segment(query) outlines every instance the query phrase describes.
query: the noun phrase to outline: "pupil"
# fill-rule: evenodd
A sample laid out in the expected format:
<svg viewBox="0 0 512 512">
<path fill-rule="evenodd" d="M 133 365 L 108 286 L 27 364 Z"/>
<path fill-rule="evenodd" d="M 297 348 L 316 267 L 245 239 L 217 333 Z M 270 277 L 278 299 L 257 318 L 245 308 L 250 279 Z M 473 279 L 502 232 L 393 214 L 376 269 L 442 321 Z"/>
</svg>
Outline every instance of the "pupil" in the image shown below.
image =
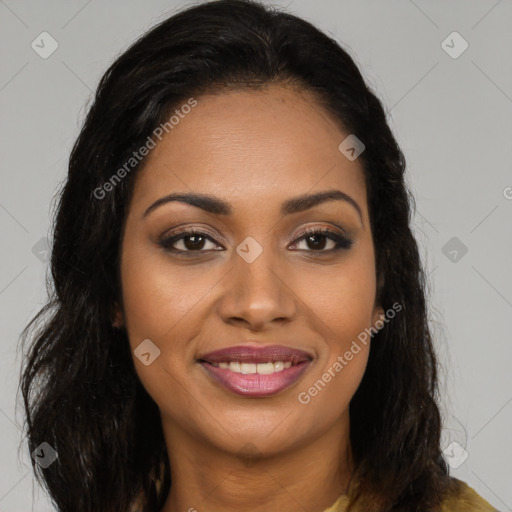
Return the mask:
<svg viewBox="0 0 512 512">
<path fill-rule="evenodd" d="M 314 239 L 317 238 L 321 238 L 323 239 L 323 243 L 317 243 L 313 242 L 312 244 L 313 246 L 312 248 L 316 250 L 321 249 L 323 249 L 325 246 L 325 235 L 319 234 L 313 234 L 315 235 L 310 235 L 308 238 L 308 242 L 310 242 Z"/>
<path fill-rule="evenodd" d="M 200 235 L 190 235 L 185 238 L 184 242 L 187 249 L 200 249 L 203 247 L 204 243 L 204 237 Z M 191 242 L 190 244 L 190 240 L 195 240 Z"/>
</svg>

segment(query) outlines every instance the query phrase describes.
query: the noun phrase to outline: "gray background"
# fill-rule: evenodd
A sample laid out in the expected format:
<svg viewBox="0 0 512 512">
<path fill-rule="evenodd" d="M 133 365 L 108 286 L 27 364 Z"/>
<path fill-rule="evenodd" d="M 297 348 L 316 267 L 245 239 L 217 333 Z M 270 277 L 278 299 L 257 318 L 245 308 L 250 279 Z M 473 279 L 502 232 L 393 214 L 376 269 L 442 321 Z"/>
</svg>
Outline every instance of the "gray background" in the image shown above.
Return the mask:
<svg viewBox="0 0 512 512">
<path fill-rule="evenodd" d="M 500 511 L 512 511 L 511 427 L 512 423 L 511 332 L 512 304 L 512 143 L 512 0 L 413 0 L 290 0 L 275 3 L 311 21 L 344 44 L 388 108 L 391 126 L 408 160 L 409 181 L 419 207 L 413 224 L 430 279 L 430 296 L 436 341 L 443 366 L 442 381 L 446 426 L 442 448 L 452 445 L 446 457 L 457 467 L 466 449 L 469 457 L 451 474 L 467 482 Z M 53 510 L 43 492 L 34 484 L 25 447 L 18 449 L 21 440 L 22 408 L 15 408 L 21 354 L 18 347 L 19 332 L 45 301 L 46 264 L 43 238 L 49 234 L 51 199 L 66 172 L 68 155 L 85 114 L 87 103 L 107 65 L 138 36 L 171 12 L 192 2 L 170 1 L 44 1 L 0 0 L 0 135 L 1 152 L 0 224 L 2 245 L 0 272 L 0 512 Z M 59 43 L 56 52 L 43 60 L 30 45 L 45 30 Z M 448 36 L 456 30 L 470 46 L 456 59 L 447 53 L 461 50 L 461 40 Z"/>
</svg>

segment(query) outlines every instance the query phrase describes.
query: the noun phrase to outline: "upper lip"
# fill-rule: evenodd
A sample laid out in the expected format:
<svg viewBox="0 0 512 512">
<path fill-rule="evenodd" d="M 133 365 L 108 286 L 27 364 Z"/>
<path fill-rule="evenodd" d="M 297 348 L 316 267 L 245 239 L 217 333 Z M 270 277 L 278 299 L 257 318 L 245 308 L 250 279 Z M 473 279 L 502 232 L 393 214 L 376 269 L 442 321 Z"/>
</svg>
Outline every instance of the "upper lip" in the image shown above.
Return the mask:
<svg viewBox="0 0 512 512">
<path fill-rule="evenodd" d="M 228 347 L 204 354 L 197 359 L 203 361 L 210 363 L 215 363 L 236 361 L 250 363 L 262 363 L 282 361 L 285 362 L 289 361 L 295 365 L 305 361 L 310 361 L 314 358 L 308 352 L 290 347 L 279 345 L 268 345 L 264 346 L 246 345 L 240 345 L 238 346 Z"/>
</svg>

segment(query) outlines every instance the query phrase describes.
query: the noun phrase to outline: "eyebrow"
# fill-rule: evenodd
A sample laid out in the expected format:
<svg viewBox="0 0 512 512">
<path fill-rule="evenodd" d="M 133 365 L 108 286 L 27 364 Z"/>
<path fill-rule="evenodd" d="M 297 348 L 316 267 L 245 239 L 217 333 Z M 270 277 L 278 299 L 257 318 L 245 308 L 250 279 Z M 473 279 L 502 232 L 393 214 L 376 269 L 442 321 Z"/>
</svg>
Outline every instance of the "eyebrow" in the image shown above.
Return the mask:
<svg viewBox="0 0 512 512">
<path fill-rule="evenodd" d="M 232 215 L 233 208 L 230 203 L 213 196 L 197 193 L 175 193 L 164 196 L 153 203 L 145 210 L 143 216 L 145 217 L 162 205 L 172 202 L 182 202 L 199 208 L 207 212 L 219 215 Z M 362 224 L 362 212 L 357 202 L 350 195 L 338 190 L 329 190 L 312 194 L 306 194 L 293 198 L 287 200 L 282 204 L 280 212 L 282 216 L 304 211 L 314 207 L 324 202 L 333 200 L 346 202 L 352 205 L 359 215 Z"/>
</svg>

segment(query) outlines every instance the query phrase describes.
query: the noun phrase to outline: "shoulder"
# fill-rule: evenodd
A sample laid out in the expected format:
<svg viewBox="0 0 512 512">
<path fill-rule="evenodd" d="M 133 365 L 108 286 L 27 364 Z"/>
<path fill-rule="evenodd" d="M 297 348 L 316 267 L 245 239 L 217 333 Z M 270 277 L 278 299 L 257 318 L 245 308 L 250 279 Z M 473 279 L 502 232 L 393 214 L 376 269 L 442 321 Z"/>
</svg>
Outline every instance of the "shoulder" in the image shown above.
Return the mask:
<svg viewBox="0 0 512 512">
<path fill-rule="evenodd" d="M 464 482 L 452 477 L 450 480 L 450 484 L 448 492 L 441 505 L 439 512 L 500 512 L 491 505 Z M 348 499 L 347 495 L 341 495 L 333 505 L 323 512 L 346 512 L 348 503 Z M 357 507 L 353 511 L 360 511 Z"/>
<path fill-rule="evenodd" d="M 442 503 L 442 512 L 498 512 L 497 509 L 492 506 L 475 491 L 464 482 L 455 478 L 451 478 L 451 484 L 449 493 Z"/>
</svg>

